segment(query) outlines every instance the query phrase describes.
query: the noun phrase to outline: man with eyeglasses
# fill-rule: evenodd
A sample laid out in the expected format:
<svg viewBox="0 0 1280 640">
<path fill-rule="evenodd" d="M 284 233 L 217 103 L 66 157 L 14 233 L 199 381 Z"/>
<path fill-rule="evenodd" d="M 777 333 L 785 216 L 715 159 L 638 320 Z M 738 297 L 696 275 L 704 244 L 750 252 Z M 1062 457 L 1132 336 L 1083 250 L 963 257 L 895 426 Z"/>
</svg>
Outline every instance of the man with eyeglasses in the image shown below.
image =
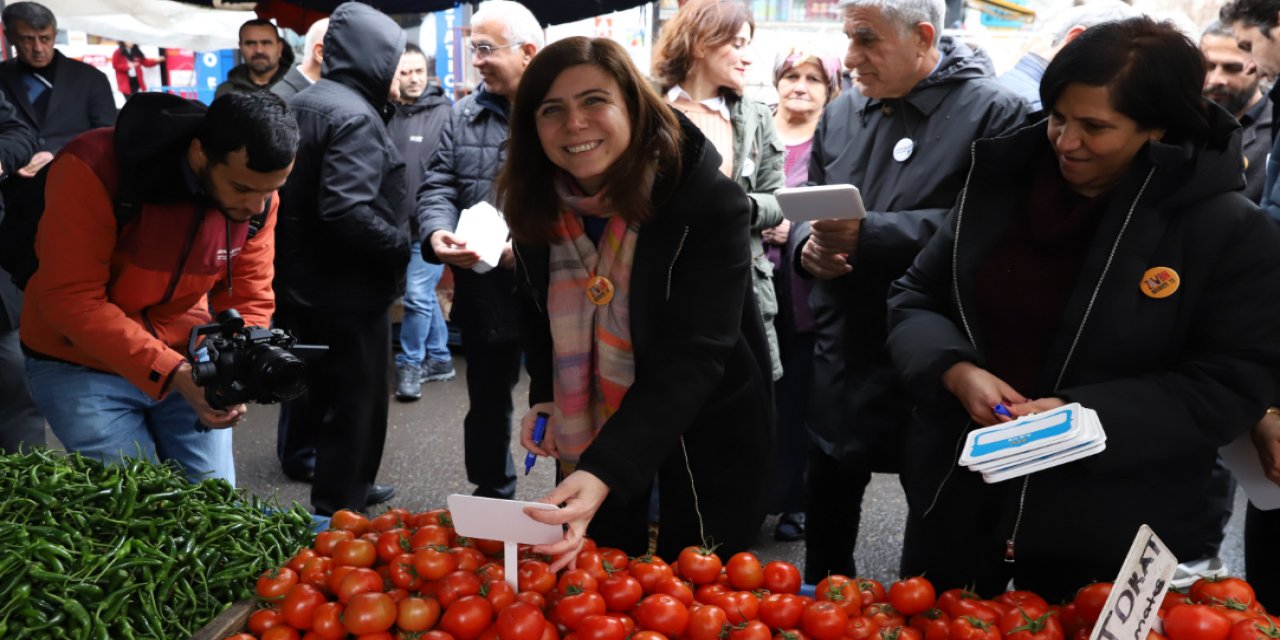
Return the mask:
<svg viewBox="0 0 1280 640">
<path fill-rule="evenodd" d="M 483 80 L 474 92 L 455 103 L 418 192 L 417 212 L 423 260 L 451 265 L 455 279 L 455 296 L 450 318 L 460 330 L 465 361 L 469 406 L 464 422 L 464 458 L 468 480 L 476 486 L 475 495 L 499 498 L 514 497 L 516 477 L 509 450 L 514 386 L 518 377 L 521 352 L 519 316 L 513 274 L 514 258 L 509 241 L 498 267 L 480 274 L 472 270 L 479 260 L 478 254 L 467 247 L 467 239 L 454 234 L 461 211 L 483 201 L 494 205 L 493 182 L 505 158 L 510 104 L 526 66 L 544 43 L 544 33 L 529 9 L 511 0 L 492 0 L 482 3 L 472 18 L 470 41 L 471 61 Z"/>
<path fill-rule="evenodd" d="M 1245 195 L 1255 203 L 1260 202 L 1266 173 L 1266 158 L 1271 149 L 1272 133 L 1272 115 L 1271 102 L 1261 90 L 1261 78 L 1248 53 L 1241 50 L 1230 27 L 1214 20 L 1205 30 L 1200 41 L 1200 48 L 1205 57 L 1206 69 L 1203 91 L 1205 97 L 1223 107 L 1239 121 L 1243 130 L 1243 150 L 1246 163 L 1245 171 L 1246 179 Z"/>
</svg>

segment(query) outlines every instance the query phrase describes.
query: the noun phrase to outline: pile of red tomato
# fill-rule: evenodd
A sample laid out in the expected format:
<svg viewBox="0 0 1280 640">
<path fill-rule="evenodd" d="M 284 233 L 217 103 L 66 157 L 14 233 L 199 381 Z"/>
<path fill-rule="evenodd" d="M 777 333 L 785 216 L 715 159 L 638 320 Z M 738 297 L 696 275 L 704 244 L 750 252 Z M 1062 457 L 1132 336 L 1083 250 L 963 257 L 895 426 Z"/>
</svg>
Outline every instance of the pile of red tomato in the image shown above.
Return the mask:
<svg viewBox="0 0 1280 640">
<path fill-rule="evenodd" d="M 630 558 L 617 549 L 597 548 L 588 541 L 571 569 L 553 574 L 546 559 L 522 550 L 516 591 L 505 581 L 501 542 L 458 538 L 444 509 L 416 514 L 395 508 L 372 519 L 345 510 L 334 515 L 330 529 L 318 535 L 312 548 L 301 551 L 286 566 L 261 575 L 256 586 L 262 605 L 248 620 L 248 631 L 227 640 L 396 640 L 1087 640 L 1112 587 L 1108 582 L 1082 587 L 1072 602 L 1053 606 L 1031 591 L 1010 591 L 989 600 L 957 588 L 938 593 L 926 578 L 912 577 L 885 586 L 874 580 L 832 575 L 816 586 L 815 597 L 801 595 L 801 575 L 794 565 L 779 561 L 764 564 L 751 553 L 738 553 L 724 562 L 710 549 L 689 546 L 671 564 L 653 555 Z M 1249 584 L 1237 578 L 1197 582 L 1187 594 L 1170 592 L 1161 609 L 1163 635 L 1153 630 L 1147 640 L 1280 640 L 1280 629 L 1255 600 Z"/>
</svg>

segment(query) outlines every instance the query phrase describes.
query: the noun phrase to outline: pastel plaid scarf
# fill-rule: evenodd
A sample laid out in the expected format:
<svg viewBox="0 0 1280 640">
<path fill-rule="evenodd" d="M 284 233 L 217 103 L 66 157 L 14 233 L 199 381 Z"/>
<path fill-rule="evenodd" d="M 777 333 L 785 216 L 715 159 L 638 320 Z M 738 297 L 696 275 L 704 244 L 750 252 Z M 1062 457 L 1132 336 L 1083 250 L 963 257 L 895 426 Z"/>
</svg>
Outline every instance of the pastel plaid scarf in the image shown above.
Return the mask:
<svg viewBox="0 0 1280 640">
<path fill-rule="evenodd" d="M 556 183 L 567 208 L 556 227 L 557 241 L 550 246 L 548 308 L 554 355 L 554 399 L 560 415 L 555 427 L 555 440 L 562 462 L 575 464 L 604 424 L 619 407 L 624 396 L 634 380 L 634 365 L 629 316 L 629 282 L 639 228 L 613 213 L 600 196 L 584 197 L 572 180 L 562 177 Z M 614 292 L 610 301 L 597 307 L 587 296 L 588 280 L 597 275 L 605 277 L 613 284 Z M 609 218 L 598 247 L 586 236 L 580 216 L 586 215 Z"/>
</svg>

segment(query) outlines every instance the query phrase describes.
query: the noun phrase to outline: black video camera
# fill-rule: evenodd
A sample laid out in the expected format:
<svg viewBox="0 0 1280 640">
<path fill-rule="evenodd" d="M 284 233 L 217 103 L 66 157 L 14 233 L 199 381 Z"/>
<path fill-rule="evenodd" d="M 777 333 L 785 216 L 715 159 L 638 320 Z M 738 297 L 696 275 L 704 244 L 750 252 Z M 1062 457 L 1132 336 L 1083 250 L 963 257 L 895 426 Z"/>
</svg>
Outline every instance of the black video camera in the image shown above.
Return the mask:
<svg viewBox="0 0 1280 640">
<path fill-rule="evenodd" d="M 298 397 L 305 391 L 305 364 L 298 356 L 309 357 L 327 352 L 328 346 L 297 345 L 294 337 L 282 330 L 252 326 L 246 327 L 243 319 L 235 309 L 228 309 L 218 314 L 216 322 L 191 328 L 188 347 L 195 384 L 205 388 L 206 401 L 215 409 L 222 409 L 245 402 L 269 404 Z M 209 358 L 203 361 L 197 356 L 199 336 L 208 336 L 203 344 Z"/>
</svg>

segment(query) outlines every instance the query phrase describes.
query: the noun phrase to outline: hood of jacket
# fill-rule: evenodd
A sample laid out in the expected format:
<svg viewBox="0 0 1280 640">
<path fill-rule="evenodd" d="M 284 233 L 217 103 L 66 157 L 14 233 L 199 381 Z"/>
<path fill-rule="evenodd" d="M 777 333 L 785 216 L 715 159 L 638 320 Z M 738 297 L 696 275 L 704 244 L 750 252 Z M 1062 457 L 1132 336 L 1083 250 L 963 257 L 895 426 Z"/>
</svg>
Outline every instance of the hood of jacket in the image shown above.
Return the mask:
<svg viewBox="0 0 1280 640">
<path fill-rule="evenodd" d="M 1242 143 L 1242 130 L 1234 117 L 1216 104 L 1205 100 L 1208 109 L 1209 133 L 1207 141 L 1202 144 L 1184 142 L 1176 144 L 1158 141 L 1147 143 L 1138 153 L 1121 182 L 1141 183 L 1154 166 L 1155 171 L 1145 192 L 1144 201 L 1160 209 L 1175 209 L 1222 193 L 1241 190 L 1245 185 Z M 976 141 L 974 149 L 980 159 L 976 165 L 980 167 L 995 167 L 1001 176 L 987 175 L 984 179 L 1000 179 L 1016 184 L 1027 184 L 1048 144 L 1046 119 L 1004 137 Z"/>
<path fill-rule="evenodd" d="M 428 85 L 422 95 L 413 104 L 403 104 L 397 105 L 397 111 L 406 116 L 412 116 L 434 107 L 441 105 L 448 105 L 449 101 L 441 87 L 433 85 Z"/>
<path fill-rule="evenodd" d="M 405 33 L 391 18 L 370 6 L 354 2 L 345 2 L 331 14 L 329 27 L 324 39 L 324 56 L 321 73 L 322 77 L 351 88 L 380 110 L 387 104 L 390 87 L 406 42 Z"/>
<path fill-rule="evenodd" d="M 1212 101 L 1204 100 L 1208 109 L 1209 133 L 1208 140 L 1200 146 L 1187 141 L 1177 145 L 1156 141 L 1148 145 L 1147 158 L 1158 170 L 1153 184 L 1159 187 L 1154 202 L 1163 207 L 1175 208 L 1199 201 L 1222 192 L 1243 190 L 1245 184 L 1242 128 L 1234 117 Z"/>
<path fill-rule="evenodd" d="M 930 87 L 984 77 L 995 78 L 994 66 L 988 54 L 983 49 L 976 49 L 949 36 L 942 36 L 939 46 L 941 57 L 938 68 L 913 88 L 913 93 Z"/>
</svg>

